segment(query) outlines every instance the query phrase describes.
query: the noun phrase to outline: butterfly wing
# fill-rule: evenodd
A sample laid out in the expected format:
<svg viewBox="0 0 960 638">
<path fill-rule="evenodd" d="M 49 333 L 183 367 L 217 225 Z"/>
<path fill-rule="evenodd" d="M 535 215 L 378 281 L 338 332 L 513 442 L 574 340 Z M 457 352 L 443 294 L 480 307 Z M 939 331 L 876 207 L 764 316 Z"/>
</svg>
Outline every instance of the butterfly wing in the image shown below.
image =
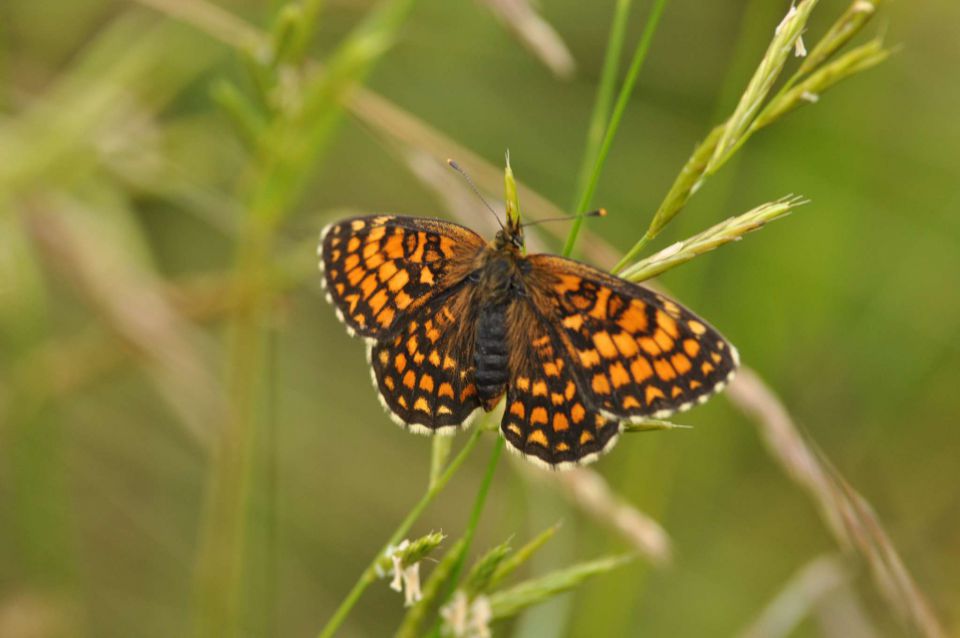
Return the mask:
<svg viewBox="0 0 960 638">
<path fill-rule="evenodd" d="M 324 286 L 329 300 L 336 308 L 338 316 L 347 326 L 349 331 L 370 339 L 385 334 L 399 324 L 401 316 L 421 306 L 437 293 L 455 285 L 468 274 L 476 254 L 484 247 L 484 240 L 471 230 L 453 223 L 432 219 L 381 215 L 347 219 L 324 228 L 318 250 Z"/>
<path fill-rule="evenodd" d="M 370 346 L 369 356 L 374 378 L 382 403 L 397 423 L 419 433 L 431 434 L 467 425 L 474 414 L 481 407 L 473 377 L 473 362 L 475 323 L 469 317 L 476 307 L 472 297 L 475 288 L 468 282 L 463 282 L 439 293 L 415 310 L 405 315 L 403 324 L 391 333 L 383 336 Z"/>
<path fill-rule="evenodd" d="M 703 402 L 724 388 L 732 377 L 738 364 L 737 351 L 722 335 L 693 313 L 663 295 L 572 260 L 550 255 L 533 255 L 528 258 L 532 266 L 528 283 L 534 308 L 556 329 L 572 363 L 579 384 L 588 400 L 608 418 L 628 421 L 665 417 Z"/>
<path fill-rule="evenodd" d="M 618 420 L 606 417 L 580 389 L 573 362 L 554 326 L 539 315 L 527 299 L 518 299 L 508 309 L 509 376 L 504 414 L 500 427 L 510 449 L 539 464 L 555 468 L 590 462 L 613 445 L 620 431 Z"/>
</svg>

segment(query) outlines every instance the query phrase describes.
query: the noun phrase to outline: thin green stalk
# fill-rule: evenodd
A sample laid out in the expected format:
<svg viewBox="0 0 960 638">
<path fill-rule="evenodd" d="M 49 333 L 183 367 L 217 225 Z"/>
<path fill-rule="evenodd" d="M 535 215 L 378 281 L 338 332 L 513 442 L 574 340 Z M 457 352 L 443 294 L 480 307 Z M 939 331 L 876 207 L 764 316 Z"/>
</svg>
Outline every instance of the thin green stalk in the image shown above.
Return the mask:
<svg viewBox="0 0 960 638">
<path fill-rule="evenodd" d="M 622 53 L 632 0 L 618 0 L 611 28 L 609 42 L 605 55 L 601 77 L 588 129 L 586 145 L 578 174 L 576 193 L 576 200 L 573 204 L 572 213 L 586 212 L 579 208 L 584 194 L 589 189 L 589 184 L 608 122 L 620 60 Z M 583 218 L 575 218 L 571 232 L 574 239 L 583 221 Z M 571 244 L 569 252 L 566 248 L 564 254 L 569 254 L 573 247 Z M 568 236 L 567 243 L 571 243 Z"/>
<path fill-rule="evenodd" d="M 635 51 L 628 73 L 620 92 L 591 172 L 586 188 L 581 194 L 576 210 L 580 212 L 586 210 L 593 198 L 601 173 L 621 120 L 625 111 L 651 44 L 654 35 L 668 0 L 655 0 L 640 40 Z M 563 256 L 569 256 L 572 252 L 584 218 L 578 218 L 574 222 L 562 252 Z"/>
<path fill-rule="evenodd" d="M 479 439 L 483 429 L 476 427 L 464 446 L 435 483 L 431 485 L 420 500 L 407 515 L 361 575 L 357 582 L 339 606 L 325 626 L 318 634 L 318 638 L 330 638 L 338 629 L 368 586 L 377 580 L 376 565 L 389 548 L 398 544 L 408 532 L 417 519 L 443 489 L 468 456 Z"/>
<path fill-rule="evenodd" d="M 452 568 L 448 580 L 447 590 L 440 600 L 441 608 L 452 595 L 456 589 L 460 573 L 462 572 L 464 564 L 481 517 L 485 502 L 497 465 L 505 444 L 505 439 L 501 436 L 497 436 L 487 469 L 473 505 L 468 525 L 462 538 L 462 549 L 459 558 Z M 440 636 L 441 625 L 438 623 L 431 632 L 431 636 Z"/>
</svg>

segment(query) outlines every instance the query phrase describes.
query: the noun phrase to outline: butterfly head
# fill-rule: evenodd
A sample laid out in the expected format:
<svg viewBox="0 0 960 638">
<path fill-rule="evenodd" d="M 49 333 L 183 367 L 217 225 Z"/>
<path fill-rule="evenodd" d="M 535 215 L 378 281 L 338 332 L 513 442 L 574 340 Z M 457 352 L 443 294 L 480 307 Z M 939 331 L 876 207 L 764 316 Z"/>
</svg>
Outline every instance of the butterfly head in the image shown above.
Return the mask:
<svg viewBox="0 0 960 638">
<path fill-rule="evenodd" d="M 522 226 L 515 217 L 508 216 L 506 225 L 502 227 L 497 233 L 494 242 L 494 247 L 498 250 L 504 250 L 519 253 L 523 251 L 524 245 L 524 239 Z"/>
</svg>

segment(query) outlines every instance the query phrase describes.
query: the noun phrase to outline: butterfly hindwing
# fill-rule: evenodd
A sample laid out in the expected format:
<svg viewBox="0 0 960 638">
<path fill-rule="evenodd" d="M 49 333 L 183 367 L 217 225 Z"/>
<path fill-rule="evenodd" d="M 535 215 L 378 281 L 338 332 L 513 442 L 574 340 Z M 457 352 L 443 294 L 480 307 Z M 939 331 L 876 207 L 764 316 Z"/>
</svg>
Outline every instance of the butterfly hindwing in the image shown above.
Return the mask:
<svg viewBox="0 0 960 638">
<path fill-rule="evenodd" d="M 404 322 L 389 334 L 383 335 L 370 348 L 370 360 L 376 385 L 384 406 L 398 423 L 416 432 L 428 434 L 446 432 L 467 424 L 480 405 L 473 377 L 474 323 L 457 320 L 470 310 L 470 286 L 465 283 L 435 296 L 404 318 Z"/>
<path fill-rule="evenodd" d="M 432 219 L 380 215 L 347 219 L 329 226 L 323 231 L 319 248 L 320 265 L 329 300 L 336 306 L 338 314 L 351 331 L 369 338 L 383 334 L 399 323 L 402 316 L 425 302 L 437 292 L 455 284 L 463 275 L 476 254 L 484 245 L 483 240 L 472 231 L 456 224 Z"/>
<path fill-rule="evenodd" d="M 727 384 L 739 363 L 736 349 L 713 328 L 690 311 L 660 294 L 575 261 L 551 255 L 533 255 L 528 258 L 533 266 L 531 278 L 541 310 L 555 326 L 572 359 L 581 384 L 593 403 L 607 416 L 629 420 L 665 417 L 704 401 Z"/>
<path fill-rule="evenodd" d="M 550 467 L 562 467 L 591 461 L 613 444 L 620 431 L 618 422 L 606 417 L 588 401 L 578 386 L 570 360 L 552 327 L 541 321 L 525 299 L 513 303 L 508 314 L 510 358 L 510 372 L 501 431 L 511 448 L 529 458 Z"/>
</svg>

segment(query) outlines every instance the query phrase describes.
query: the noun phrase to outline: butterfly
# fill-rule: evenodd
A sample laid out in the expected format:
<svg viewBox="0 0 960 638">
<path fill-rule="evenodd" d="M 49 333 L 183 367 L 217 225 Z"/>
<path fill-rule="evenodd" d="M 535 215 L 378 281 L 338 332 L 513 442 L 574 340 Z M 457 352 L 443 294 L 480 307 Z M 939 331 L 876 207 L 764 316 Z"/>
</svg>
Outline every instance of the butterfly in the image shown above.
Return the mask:
<svg viewBox="0 0 960 638">
<path fill-rule="evenodd" d="M 668 297 L 574 260 L 548 254 L 525 254 L 522 225 L 510 217 L 490 243 L 464 226 L 436 219 L 378 215 L 345 219 L 324 228 L 318 250 L 323 288 L 349 333 L 365 338 L 372 379 L 384 407 L 396 423 L 422 434 L 451 433 L 465 426 L 481 411 L 492 411 L 506 394 L 500 430 L 512 450 L 539 464 L 556 470 L 590 462 L 612 447 L 625 423 L 663 418 L 703 402 L 726 386 L 739 363 L 736 349 L 710 325 Z"/>
</svg>

